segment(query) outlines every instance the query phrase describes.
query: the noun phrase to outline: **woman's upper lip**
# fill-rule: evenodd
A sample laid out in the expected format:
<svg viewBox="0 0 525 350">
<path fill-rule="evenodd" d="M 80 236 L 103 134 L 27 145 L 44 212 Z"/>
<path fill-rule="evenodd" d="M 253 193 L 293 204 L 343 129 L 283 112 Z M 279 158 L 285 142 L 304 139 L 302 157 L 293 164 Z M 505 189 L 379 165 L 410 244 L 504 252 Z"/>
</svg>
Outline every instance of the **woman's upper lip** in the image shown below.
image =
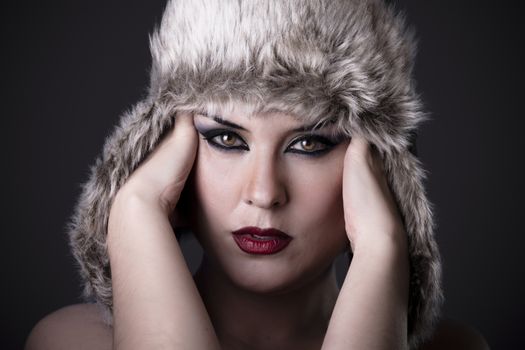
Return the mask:
<svg viewBox="0 0 525 350">
<path fill-rule="evenodd" d="M 242 235 L 246 234 L 262 236 L 280 237 L 283 238 L 291 238 L 290 236 L 283 232 L 277 229 L 272 228 L 262 229 L 257 227 L 251 226 L 247 227 L 244 227 L 233 232 L 234 235 Z"/>
</svg>

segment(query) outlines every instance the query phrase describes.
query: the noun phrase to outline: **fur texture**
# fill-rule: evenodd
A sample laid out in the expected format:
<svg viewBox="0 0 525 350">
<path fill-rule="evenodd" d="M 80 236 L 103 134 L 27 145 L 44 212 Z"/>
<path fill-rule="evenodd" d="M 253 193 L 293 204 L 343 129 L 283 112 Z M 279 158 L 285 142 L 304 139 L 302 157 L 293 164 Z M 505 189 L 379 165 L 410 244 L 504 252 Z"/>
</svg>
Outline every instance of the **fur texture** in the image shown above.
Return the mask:
<svg viewBox="0 0 525 350">
<path fill-rule="evenodd" d="M 433 235 L 434 226 L 431 203 L 427 200 L 423 184 L 425 173 L 419 161 L 410 150 L 411 136 L 425 117 L 412 80 L 412 71 L 415 49 L 413 35 L 405 27 L 403 17 L 379 0 L 291 0 L 287 1 L 263 0 L 253 1 L 231 0 L 173 0 L 168 2 L 160 25 L 150 37 L 152 59 L 151 78 L 148 96 L 121 117 L 120 123 L 106 141 L 101 155 L 96 161 L 86 182 L 69 225 L 71 248 L 79 264 L 86 299 L 98 302 L 106 312 L 107 322 L 111 323 L 112 298 L 111 275 L 106 244 L 106 235 L 109 210 L 116 192 L 175 122 L 175 114 L 182 110 L 203 110 L 212 115 L 218 108 L 228 108 L 232 103 L 243 104 L 247 114 L 276 110 L 294 114 L 310 122 L 335 122 L 347 135 L 360 134 L 377 146 L 383 156 L 389 182 L 400 209 L 408 233 L 411 271 L 409 309 L 409 342 L 412 349 L 431 334 L 438 317 L 442 301 L 440 256 Z"/>
</svg>

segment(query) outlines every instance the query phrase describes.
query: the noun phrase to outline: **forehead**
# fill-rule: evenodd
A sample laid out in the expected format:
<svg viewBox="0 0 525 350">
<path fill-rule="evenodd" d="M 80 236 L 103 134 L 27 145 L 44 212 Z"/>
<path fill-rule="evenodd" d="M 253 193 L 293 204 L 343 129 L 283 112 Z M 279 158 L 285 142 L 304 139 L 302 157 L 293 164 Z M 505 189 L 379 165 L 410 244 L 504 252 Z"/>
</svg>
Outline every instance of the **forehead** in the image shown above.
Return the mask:
<svg viewBox="0 0 525 350">
<path fill-rule="evenodd" d="M 339 134 L 334 123 L 329 123 L 319 124 L 321 123 L 306 124 L 305 121 L 296 116 L 281 112 L 267 113 L 262 113 L 247 115 L 241 115 L 234 113 L 227 115 L 210 115 L 205 112 L 197 112 L 196 117 L 199 123 L 203 120 L 209 120 L 232 128 L 249 132 L 252 127 L 257 128 L 261 126 L 282 130 L 286 132 L 309 132 L 317 130 L 327 131 L 335 134 Z"/>
<path fill-rule="evenodd" d="M 222 121 L 231 122 L 244 125 L 252 123 L 258 123 L 262 121 L 277 125 L 284 127 L 301 127 L 306 130 L 336 128 L 335 118 L 328 118 L 324 115 L 317 118 L 312 118 L 283 108 L 279 108 L 266 104 L 258 104 L 236 101 L 229 101 L 225 103 L 209 103 L 194 110 L 195 114 L 218 122 Z"/>
</svg>

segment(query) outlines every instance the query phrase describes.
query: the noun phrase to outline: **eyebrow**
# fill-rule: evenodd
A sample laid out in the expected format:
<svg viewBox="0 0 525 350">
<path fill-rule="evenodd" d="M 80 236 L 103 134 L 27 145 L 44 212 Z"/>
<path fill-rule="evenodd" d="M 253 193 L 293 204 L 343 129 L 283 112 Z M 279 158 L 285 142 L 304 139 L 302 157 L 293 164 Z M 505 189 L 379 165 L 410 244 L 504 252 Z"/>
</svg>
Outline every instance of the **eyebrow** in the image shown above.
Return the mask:
<svg viewBox="0 0 525 350">
<path fill-rule="evenodd" d="M 245 131 L 249 131 L 248 130 L 241 126 L 232 122 L 225 120 L 224 120 L 222 116 L 216 115 L 211 116 L 205 113 L 201 112 L 198 113 L 213 120 L 216 122 L 223 125 L 236 129 Z M 311 123 L 313 124 L 301 126 L 290 131 L 293 132 L 300 132 L 313 131 L 317 127 L 319 123 Z M 329 125 L 324 125 L 322 126 L 317 128 L 317 130 L 320 129 L 327 127 Z"/>
</svg>

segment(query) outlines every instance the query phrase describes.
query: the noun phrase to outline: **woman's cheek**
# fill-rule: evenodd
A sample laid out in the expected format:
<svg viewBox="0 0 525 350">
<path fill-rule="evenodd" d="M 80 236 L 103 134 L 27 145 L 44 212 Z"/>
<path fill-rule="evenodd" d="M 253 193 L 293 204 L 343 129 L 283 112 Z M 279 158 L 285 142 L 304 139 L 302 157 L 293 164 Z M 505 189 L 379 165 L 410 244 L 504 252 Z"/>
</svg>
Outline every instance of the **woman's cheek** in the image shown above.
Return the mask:
<svg viewBox="0 0 525 350">
<path fill-rule="evenodd" d="M 341 196 L 342 188 L 343 160 L 338 157 L 326 157 L 328 158 L 310 161 L 295 162 L 293 172 L 296 176 L 293 183 L 299 193 L 303 192 L 306 194 L 310 193 L 311 195 L 332 197 L 337 194 Z"/>
<path fill-rule="evenodd" d="M 234 158 L 212 148 L 205 141 L 199 147 L 196 168 L 196 177 L 197 195 L 203 210 L 209 214 L 228 208 L 228 203 L 233 199 L 235 194 L 232 187 L 236 183 L 235 178 L 237 175 L 236 167 L 238 165 Z"/>
<path fill-rule="evenodd" d="M 344 226 L 344 216 L 342 194 L 342 161 L 337 158 L 331 158 L 321 164 L 312 165 L 312 164 L 297 166 L 296 171 L 298 175 L 296 181 L 293 182 L 293 191 L 297 203 L 302 203 L 303 213 L 310 213 L 304 217 L 311 219 L 310 225 L 330 227 L 331 226 L 335 227 Z"/>
</svg>

